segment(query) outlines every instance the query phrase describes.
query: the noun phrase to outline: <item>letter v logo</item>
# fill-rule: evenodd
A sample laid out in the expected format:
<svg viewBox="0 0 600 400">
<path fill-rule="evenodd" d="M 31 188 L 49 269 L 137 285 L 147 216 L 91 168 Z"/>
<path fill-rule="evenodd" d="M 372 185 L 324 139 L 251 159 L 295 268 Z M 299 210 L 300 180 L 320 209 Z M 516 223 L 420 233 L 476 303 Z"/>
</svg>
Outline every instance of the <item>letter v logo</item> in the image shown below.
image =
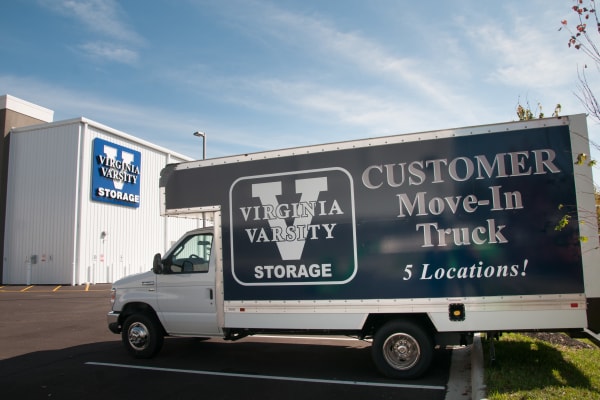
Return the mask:
<svg viewBox="0 0 600 400">
<path fill-rule="evenodd" d="M 118 149 L 104 144 L 104 153 L 108 159 L 116 161 L 117 157 Z M 123 163 L 132 164 L 134 158 L 134 154 L 125 151 L 121 151 L 121 156 Z M 112 179 L 115 189 L 119 190 L 123 190 L 124 183 L 122 179 L 114 178 Z"/>
<path fill-rule="evenodd" d="M 301 194 L 300 203 L 317 202 L 320 191 L 326 191 L 328 186 L 326 177 L 315 178 L 299 179 L 295 181 L 295 185 L 296 193 Z M 282 183 L 279 181 L 256 184 L 252 184 L 252 196 L 260 199 L 262 206 L 270 205 L 275 209 L 279 204 L 277 196 L 282 194 Z M 282 260 L 296 260 L 301 259 L 305 244 L 305 239 L 300 239 L 293 241 L 278 241 L 277 244 Z M 274 230 L 278 230 L 285 233 L 287 228 L 286 220 L 282 218 L 269 219 L 269 226 Z M 294 228 L 302 225 L 309 226 L 312 220 L 312 215 L 306 215 L 294 218 L 293 224 Z"/>
</svg>

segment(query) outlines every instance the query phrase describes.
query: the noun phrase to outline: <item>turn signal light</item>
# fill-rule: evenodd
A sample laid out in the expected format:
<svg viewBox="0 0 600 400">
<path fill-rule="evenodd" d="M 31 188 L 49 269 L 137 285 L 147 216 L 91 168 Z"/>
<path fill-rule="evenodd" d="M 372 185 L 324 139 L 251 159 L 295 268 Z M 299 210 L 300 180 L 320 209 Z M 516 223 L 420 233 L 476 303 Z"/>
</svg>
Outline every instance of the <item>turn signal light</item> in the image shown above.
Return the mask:
<svg viewBox="0 0 600 400">
<path fill-rule="evenodd" d="M 449 307 L 449 319 L 452 321 L 464 321 L 465 319 L 465 308 L 464 304 L 450 304 Z"/>
</svg>

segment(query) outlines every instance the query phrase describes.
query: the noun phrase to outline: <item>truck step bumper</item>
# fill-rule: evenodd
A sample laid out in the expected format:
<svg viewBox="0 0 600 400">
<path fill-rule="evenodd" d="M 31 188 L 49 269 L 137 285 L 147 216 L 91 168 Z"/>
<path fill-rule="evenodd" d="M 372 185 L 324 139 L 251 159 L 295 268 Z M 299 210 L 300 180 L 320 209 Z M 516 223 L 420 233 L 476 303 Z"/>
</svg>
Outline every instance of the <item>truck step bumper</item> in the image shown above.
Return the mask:
<svg viewBox="0 0 600 400">
<path fill-rule="evenodd" d="M 121 332 L 121 327 L 118 321 L 119 315 L 119 314 L 120 313 L 111 311 L 107 314 L 107 318 L 108 326 L 109 330 L 114 333 L 117 334 Z"/>
</svg>

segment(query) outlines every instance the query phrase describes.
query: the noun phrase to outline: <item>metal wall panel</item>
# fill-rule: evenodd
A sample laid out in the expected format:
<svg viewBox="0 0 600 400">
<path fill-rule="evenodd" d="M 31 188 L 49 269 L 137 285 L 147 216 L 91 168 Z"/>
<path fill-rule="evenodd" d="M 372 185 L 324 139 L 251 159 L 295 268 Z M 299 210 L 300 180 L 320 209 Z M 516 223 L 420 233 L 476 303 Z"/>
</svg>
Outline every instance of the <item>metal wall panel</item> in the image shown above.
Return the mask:
<svg viewBox="0 0 600 400">
<path fill-rule="evenodd" d="M 73 231 L 72 218 L 75 196 L 74 189 L 77 178 L 77 172 L 74 167 L 77 160 L 77 141 L 79 126 L 75 124 L 51 126 L 11 134 L 5 234 L 4 283 L 13 284 L 35 283 L 33 284 L 70 283 L 71 279 Z"/>
<path fill-rule="evenodd" d="M 123 133 L 85 119 L 77 119 L 42 126 L 18 129 L 12 135 L 8 186 L 7 215 L 3 282 L 9 284 L 74 284 L 111 282 L 129 274 L 146 271 L 151 268 L 153 254 L 165 251 L 165 246 L 177 240 L 185 231 L 198 227 L 197 220 L 160 217 L 158 184 L 161 170 L 167 163 L 184 161 L 166 150 Z M 98 138 L 141 152 L 140 185 L 140 207 L 132 208 L 92 200 L 93 139 Z"/>
</svg>

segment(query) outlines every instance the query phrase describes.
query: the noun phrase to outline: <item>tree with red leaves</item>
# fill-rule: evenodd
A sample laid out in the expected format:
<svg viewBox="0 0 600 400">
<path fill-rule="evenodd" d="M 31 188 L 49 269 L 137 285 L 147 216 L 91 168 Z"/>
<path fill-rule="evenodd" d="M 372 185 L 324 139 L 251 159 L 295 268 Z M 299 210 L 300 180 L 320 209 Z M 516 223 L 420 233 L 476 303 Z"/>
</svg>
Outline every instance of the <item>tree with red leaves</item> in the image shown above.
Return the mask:
<svg viewBox="0 0 600 400">
<path fill-rule="evenodd" d="M 600 21 L 596 9 L 595 0 L 587 0 L 584 6 L 584 0 L 575 0 L 576 4 L 571 7 L 573 14 L 574 24 L 570 25 L 567 19 L 561 21 L 561 26 L 560 30 L 564 29 L 569 32 L 570 36 L 568 42 L 569 47 L 583 52 L 595 63 L 597 68 L 600 68 L 600 50 L 596 42 L 600 34 Z M 588 81 L 586 74 L 587 64 L 578 70 L 579 86 L 579 94 L 576 95 L 591 116 L 598 122 L 600 122 L 600 106 Z"/>
<path fill-rule="evenodd" d="M 596 9 L 595 0 L 586 0 L 585 5 L 583 0 L 574 0 L 575 5 L 571 7 L 573 24 L 569 25 L 567 19 L 561 21 L 561 26 L 560 30 L 564 29 L 569 32 L 570 36 L 568 42 L 569 47 L 586 54 L 592 61 L 595 65 L 598 71 L 600 71 L 600 51 L 597 42 L 600 37 L 600 21 Z M 586 76 L 587 63 L 582 68 L 578 68 L 579 92 L 575 94 L 588 112 L 591 117 L 600 123 L 600 106 Z M 600 193 L 595 189 L 596 208 L 595 212 L 589 212 L 597 217 L 600 235 Z M 585 164 L 591 167 L 597 165 L 595 160 L 587 160 L 587 155 L 579 154 L 576 164 L 581 165 Z M 568 223 L 569 214 L 565 214 L 565 217 L 557 224 L 557 228 L 562 228 L 566 217 L 566 223 Z M 600 148 L 597 144 L 590 140 L 590 145 L 600 150 Z"/>
</svg>

